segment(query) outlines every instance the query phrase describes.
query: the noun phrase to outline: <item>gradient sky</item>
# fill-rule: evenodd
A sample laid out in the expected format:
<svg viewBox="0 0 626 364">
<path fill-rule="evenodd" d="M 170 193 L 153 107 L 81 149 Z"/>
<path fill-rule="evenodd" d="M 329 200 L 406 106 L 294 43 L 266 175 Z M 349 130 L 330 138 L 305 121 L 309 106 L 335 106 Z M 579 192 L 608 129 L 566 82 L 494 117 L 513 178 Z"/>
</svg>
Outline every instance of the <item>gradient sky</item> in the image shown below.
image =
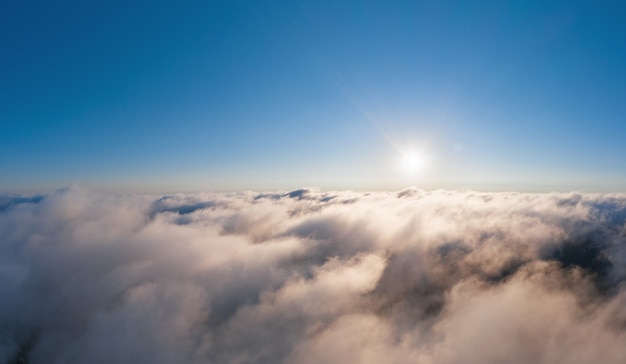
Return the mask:
<svg viewBox="0 0 626 364">
<path fill-rule="evenodd" d="M 0 3 L 0 193 L 61 187 L 76 183 L 94 188 L 133 191 L 276 189 L 316 186 L 326 189 L 395 189 L 410 185 L 426 188 L 473 188 L 487 190 L 549 190 L 626 191 L 626 5 L 619 1 L 289 1 L 42 1 L 5 0 Z M 420 172 L 408 176 L 397 169 L 398 161 L 406 149 L 416 150 L 429 160 Z"/>
</svg>

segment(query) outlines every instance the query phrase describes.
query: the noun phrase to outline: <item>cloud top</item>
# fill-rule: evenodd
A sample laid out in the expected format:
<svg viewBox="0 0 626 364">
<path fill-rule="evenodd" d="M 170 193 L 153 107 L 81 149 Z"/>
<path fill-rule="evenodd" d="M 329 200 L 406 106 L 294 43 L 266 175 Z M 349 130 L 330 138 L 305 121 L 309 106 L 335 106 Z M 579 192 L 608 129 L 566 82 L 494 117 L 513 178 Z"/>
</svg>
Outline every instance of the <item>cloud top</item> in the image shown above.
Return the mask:
<svg viewBox="0 0 626 364">
<path fill-rule="evenodd" d="M 0 204 L 0 362 L 59 363 L 208 363 L 501 363 L 622 363 L 626 361 L 626 196 L 615 194 L 538 194 L 425 191 L 413 188 L 394 193 L 323 192 L 305 189 L 282 193 L 182 194 L 166 196 L 110 196 L 73 187 L 38 196 L 2 196 Z"/>
</svg>

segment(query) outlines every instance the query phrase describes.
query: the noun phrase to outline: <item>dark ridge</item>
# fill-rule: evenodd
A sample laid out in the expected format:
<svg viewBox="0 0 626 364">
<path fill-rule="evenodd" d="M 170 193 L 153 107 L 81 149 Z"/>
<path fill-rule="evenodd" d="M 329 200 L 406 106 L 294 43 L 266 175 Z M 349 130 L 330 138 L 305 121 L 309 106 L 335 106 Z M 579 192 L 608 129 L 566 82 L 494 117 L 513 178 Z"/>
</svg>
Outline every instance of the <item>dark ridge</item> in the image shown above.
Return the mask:
<svg viewBox="0 0 626 364">
<path fill-rule="evenodd" d="M 300 199 L 304 198 L 307 193 L 311 192 L 307 189 L 297 189 L 286 194 L 287 197 L 300 200 Z"/>
<path fill-rule="evenodd" d="M 32 204 L 36 204 L 43 200 L 44 196 L 42 195 L 37 195 L 35 196 L 26 197 L 20 196 L 0 196 L 0 212 L 6 211 L 15 206 L 21 204 L 25 204 L 29 203 Z"/>
<path fill-rule="evenodd" d="M 350 198 L 348 199 L 344 199 L 340 201 L 341 204 L 346 205 L 353 204 L 359 201 L 359 199 L 357 198 Z"/>
<path fill-rule="evenodd" d="M 565 241 L 554 249 L 544 260 L 553 260 L 559 262 L 564 268 L 578 267 L 597 275 L 602 278 L 607 277 L 612 267 L 611 263 L 601 247 L 595 241 L 588 239 L 580 241 Z"/>
<path fill-rule="evenodd" d="M 585 238 L 580 240 L 568 240 L 550 248 L 551 250 L 546 251 L 542 259 L 550 261 L 556 261 L 564 268 L 578 268 L 582 269 L 591 275 L 594 283 L 599 292 L 605 294 L 609 294 L 615 286 L 615 282 L 611 282 L 610 275 L 613 266 L 602 246 L 597 239 L 589 238 Z"/>
<path fill-rule="evenodd" d="M 449 266 L 434 261 L 430 262 L 428 257 L 417 251 L 400 254 L 395 254 L 390 257 L 377 285 L 369 295 L 378 301 L 379 306 L 378 310 L 382 315 L 391 314 L 395 311 L 405 312 L 412 322 L 418 322 L 438 316 L 442 311 L 445 305 L 445 293 L 455 281 L 453 272 L 456 268 L 454 262 Z M 432 268 L 433 264 L 445 268 L 443 272 L 434 272 Z"/>
<path fill-rule="evenodd" d="M 375 289 L 369 296 L 375 298 L 378 302 L 378 306 L 377 310 L 379 314 L 386 315 L 392 314 L 395 312 L 404 312 L 405 316 L 405 320 L 411 321 L 413 324 L 436 317 L 442 313 L 446 303 L 445 293 L 450 287 L 434 285 L 425 285 L 423 286 L 407 286 L 405 290 L 393 294 L 389 294 L 383 290 Z"/>
<path fill-rule="evenodd" d="M 527 262 L 519 260 L 511 260 L 500 269 L 497 273 L 491 274 L 481 274 L 481 279 L 486 282 L 493 283 L 495 284 L 504 282 L 517 273 Z"/>
<path fill-rule="evenodd" d="M 288 197 L 294 199 L 300 200 L 306 197 L 311 191 L 307 189 L 299 189 L 285 193 L 261 193 L 254 197 L 254 200 L 264 199 L 279 200 L 284 197 Z M 329 200 L 335 197 L 334 196 L 327 199 Z"/>
<path fill-rule="evenodd" d="M 450 259 L 457 260 L 470 253 L 471 253 L 472 249 L 468 246 L 460 242 L 451 242 L 449 243 L 445 243 L 437 246 L 433 249 L 433 253 L 440 259 Z"/>
<path fill-rule="evenodd" d="M 37 339 L 37 335 L 32 335 L 29 339 L 19 344 L 17 351 L 8 359 L 7 364 L 27 364 L 31 363 L 30 355 L 36 343 Z"/>
<path fill-rule="evenodd" d="M 576 195 L 566 198 L 562 198 L 557 201 L 556 204 L 559 207 L 573 207 L 577 205 L 581 202 L 582 198 L 581 195 Z"/>
<path fill-rule="evenodd" d="M 262 199 L 266 199 L 277 200 L 281 199 L 284 195 L 280 193 L 261 193 L 254 197 L 254 201 L 256 201 Z"/>
<path fill-rule="evenodd" d="M 192 213 L 198 210 L 200 210 L 214 207 L 218 205 L 216 202 L 211 201 L 194 203 L 192 204 L 184 204 L 176 206 L 160 206 L 159 199 L 153 206 L 151 210 L 150 215 L 152 217 L 159 213 L 168 212 L 174 212 L 180 215 L 184 215 Z"/>
<path fill-rule="evenodd" d="M 208 202 L 204 202 L 192 204 L 183 205 L 169 208 L 161 210 L 161 212 L 176 212 L 181 215 L 192 213 L 198 210 L 214 207 L 218 204 L 210 201 Z"/>
<path fill-rule="evenodd" d="M 397 198 L 401 198 L 417 196 L 420 197 L 424 195 L 425 191 L 415 187 L 409 187 L 402 190 L 397 193 Z"/>
<path fill-rule="evenodd" d="M 171 195 L 165 195 L 161 197 L 154 202 L 156 203 L 160 203 L 164 201 L 166 201 L 173 198 L 175 196 Z"/>
<path fill-rule="evenodd" d="M 626 204 L 621 200 L 609 200 L 607 201 L 597 202 L 592 205 L 592 211 L 597 215 L 602 217 L 607 227 L 620 228 L 623 226 L 626 221 Z"/>
<path fill-rule="evenodd" d="M 432 264 L 438 267 L 445 267 L 445 272 L 448 277 L 466 277 L 471 275 L 485 282 L 494 284 L 501 283 L 505 281 L 519 271 L 519 269 L 527 262 L 519 259 L 512 259 L 503 264 L 496 272 L 485 272 L 480 266 L 472 267 L 465 265 L 464 261 L 468 255 L 472 253 L 473 249 L 461 242 L 450 242 L 438 246 L 429 250 L 429 257 L 433 260 Z M 466 270 L 466 273 L 461 272 Z"/>
</svg>

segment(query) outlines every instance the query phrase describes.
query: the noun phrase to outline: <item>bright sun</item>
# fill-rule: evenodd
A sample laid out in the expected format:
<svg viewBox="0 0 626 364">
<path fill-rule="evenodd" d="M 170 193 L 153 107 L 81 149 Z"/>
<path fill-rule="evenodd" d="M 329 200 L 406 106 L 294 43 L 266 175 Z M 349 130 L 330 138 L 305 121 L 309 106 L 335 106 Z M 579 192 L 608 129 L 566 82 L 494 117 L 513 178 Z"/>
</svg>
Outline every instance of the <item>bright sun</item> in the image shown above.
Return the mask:
<svg viewBox="0 0 626 364">
<path fill-rule="evenodd" d="M 400 165 L 403 171 L 408 174 L 415 174 L 421 172 L 424 168 L 426 164 L 426 158 L 422 154 L 415 152 L 406 152 L 401 157 Z"/>
</svg>

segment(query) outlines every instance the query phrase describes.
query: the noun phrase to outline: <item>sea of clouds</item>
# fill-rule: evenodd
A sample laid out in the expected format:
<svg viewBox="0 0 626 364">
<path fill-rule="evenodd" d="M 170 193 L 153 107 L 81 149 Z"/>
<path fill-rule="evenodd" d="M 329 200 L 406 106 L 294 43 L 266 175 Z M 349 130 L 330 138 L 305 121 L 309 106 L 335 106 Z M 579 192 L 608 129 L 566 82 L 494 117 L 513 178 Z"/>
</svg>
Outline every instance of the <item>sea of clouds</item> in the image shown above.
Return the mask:
<svg viewBox="0 0 626 364">
<path fill-rule="evenodd" d="M 626 194 L 536 194 L 406 190 L 395 193 L 322 192 L 306 189 L 283 193 L 179 194 L 164 196 L 142 195 L 113 196 L 75 187 L 35 196 L 0 196 L 0 363 L 419 363 L 626 363 Z"/>
</svg>

